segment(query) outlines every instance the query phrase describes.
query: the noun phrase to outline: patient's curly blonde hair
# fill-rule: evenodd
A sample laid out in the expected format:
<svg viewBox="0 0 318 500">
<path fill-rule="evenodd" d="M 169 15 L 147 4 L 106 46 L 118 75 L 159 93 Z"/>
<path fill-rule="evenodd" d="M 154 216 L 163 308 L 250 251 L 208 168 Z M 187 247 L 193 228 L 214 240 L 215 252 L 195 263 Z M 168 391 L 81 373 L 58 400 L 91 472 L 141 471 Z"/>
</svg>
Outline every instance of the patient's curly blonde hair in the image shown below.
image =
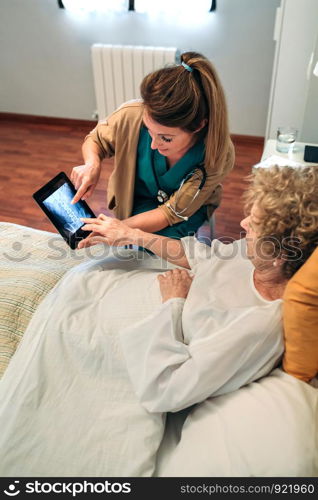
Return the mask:
<svg viewBox="0 0 318 500">
<path fill-rule="evenodd" d="M 318 245 L 318 166 L 295 167 L 275 165 L 269 168 L 255 168 L 252 173 L 247 179 L 251 183 L 244 196 L 245 210 L 249 214 L 254 203 L 256 202 L 260 217 L 256 230 L 258 235 L 265 244 L 261 247 L 274 258 L 281 258 L 284 262 L 282 266 L 282 272 L 285 278 L 289 279 L 301 266 L 308 258 Z"/>
</svg>

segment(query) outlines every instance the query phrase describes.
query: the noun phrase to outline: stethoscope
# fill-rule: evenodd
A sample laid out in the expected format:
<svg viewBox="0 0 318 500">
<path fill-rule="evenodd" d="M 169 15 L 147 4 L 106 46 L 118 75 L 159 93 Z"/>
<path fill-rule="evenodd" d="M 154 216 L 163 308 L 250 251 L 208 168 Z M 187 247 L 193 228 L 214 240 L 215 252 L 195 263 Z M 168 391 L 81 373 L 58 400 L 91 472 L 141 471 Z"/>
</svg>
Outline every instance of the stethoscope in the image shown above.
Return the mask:
<svg viewBox="0 0 318 500">
<path fill-rule="evenodd" d="M 206 171 L 204 166 L 200 164 L 183 178 L 181 182 L 175 197 L 176 200 L 173 206 L 169 201 L 166 206 L 178 217 L 186 221 L 188 220 L 188 217 L 182 215 L 192 204 L 199 194 L 205 184 L 207 176 Z M 200 182 L 197 190 L 192 199 L 185 208 L 180 211 L 177 210 L 177 207 L 180 196 L 180 193 L 183 186 L 187 181 L 194 177 L 195 175 Z M 169 196 L 166 192 L 161 189 L 159 189 L 157 193 L 157 200 L 162 204 L 168 202 Z M 155 172 L 156 181 L 159 188 L 158 178 Z"/>
</svg>

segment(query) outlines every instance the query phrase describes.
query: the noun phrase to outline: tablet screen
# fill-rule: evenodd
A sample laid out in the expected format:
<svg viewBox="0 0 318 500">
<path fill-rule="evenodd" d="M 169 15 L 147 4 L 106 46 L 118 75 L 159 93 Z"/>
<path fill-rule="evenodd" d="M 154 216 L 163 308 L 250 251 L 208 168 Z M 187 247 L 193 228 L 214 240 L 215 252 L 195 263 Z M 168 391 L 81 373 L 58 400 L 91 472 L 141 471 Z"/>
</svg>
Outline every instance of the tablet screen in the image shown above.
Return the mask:
<svg viewBox="0 0 318 500">
<path fill-rule="evenodd" d="M 71 202 L 76 192 L 75 188 L 64 172 L 61 172 L 32 196 L 65 240 L 73 249 L 77 247 L 78 242 L 82 239 L 87 237 L 89 232 L 80 230 L 84 223 L 79 219 L 83 217 L 88 218 L 96 217 L 85 201 L 81 200 L 72 206 Z"/>
<path fill-rule="evenodd" d="M 44 206 L 48 209 L 64 228 L 67 232 L 74 233 L 84 224 L 80 219 L 82 217 L 91 217 L 91 213 L 87 210 L 85 206 L 79 202 L 73 205 L 70 203 L 75 194 L 75 190 L 71 186 L 65 183 L 60 187 L 56 191 L 43 201 Z"/>
</svg>

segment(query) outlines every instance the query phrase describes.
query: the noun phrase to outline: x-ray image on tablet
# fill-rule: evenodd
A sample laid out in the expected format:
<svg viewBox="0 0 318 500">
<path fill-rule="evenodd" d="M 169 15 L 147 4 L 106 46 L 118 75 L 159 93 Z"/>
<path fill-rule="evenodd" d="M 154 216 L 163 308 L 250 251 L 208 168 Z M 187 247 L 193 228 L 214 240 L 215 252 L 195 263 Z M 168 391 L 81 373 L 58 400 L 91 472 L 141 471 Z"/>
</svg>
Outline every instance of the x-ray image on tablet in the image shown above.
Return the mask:
<svg viewBox="0 0 318 500">
<path fill-rule="evenodd" d="M 84 224 L 79 218 L 84 217 L 89 218 L 96 217 L 85 201 L 81 200 L 72 206 L 71 202 L 76 192 L 75 188 L 64 172 L 61 172 L 33 195 L 34 199 L 39 205 L 66 241 L 73 249 L 77 247 L 78 242 L 82 239 L 87 237 L 89 232 L 80 230 Z"/>
<path fill-rule="evenodd" d="M 79 219 L 82 217 L 91 217 L 91 213 L 85 209 L 87 208 L 79 203 L 72 205 L 71 201 L 76 194 L 69 184 L 65 183 L 46 199 L 43 202 L 44 205 L 59 222 L 59 223 L 63 225 L 64 229 L 72 233 L 76 232 L 84 223 Z"/>
</svg>

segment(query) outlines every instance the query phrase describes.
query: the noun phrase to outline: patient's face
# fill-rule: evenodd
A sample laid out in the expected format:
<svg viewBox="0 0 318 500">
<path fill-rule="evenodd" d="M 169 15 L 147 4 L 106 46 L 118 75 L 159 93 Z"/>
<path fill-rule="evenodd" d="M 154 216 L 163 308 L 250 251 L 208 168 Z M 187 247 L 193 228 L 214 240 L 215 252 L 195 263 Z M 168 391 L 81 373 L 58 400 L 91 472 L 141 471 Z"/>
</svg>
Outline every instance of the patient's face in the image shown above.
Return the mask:
<svg viewBox="0 0 318 500">
<path fill-rule="evenodd" d="M 257 268 L 272 265 L 271 261 L 262 249 L 262 243 L 261 236 L 259 230 L 259 225 L 261 221 L 261 212 L 256 203 L 254 203 L 251 209 L 250 215 L 243 219 L 240 224 L 242 228 L 246 231 L 247 253 L 248 258 L 250 259 Z"/>
</svg>

